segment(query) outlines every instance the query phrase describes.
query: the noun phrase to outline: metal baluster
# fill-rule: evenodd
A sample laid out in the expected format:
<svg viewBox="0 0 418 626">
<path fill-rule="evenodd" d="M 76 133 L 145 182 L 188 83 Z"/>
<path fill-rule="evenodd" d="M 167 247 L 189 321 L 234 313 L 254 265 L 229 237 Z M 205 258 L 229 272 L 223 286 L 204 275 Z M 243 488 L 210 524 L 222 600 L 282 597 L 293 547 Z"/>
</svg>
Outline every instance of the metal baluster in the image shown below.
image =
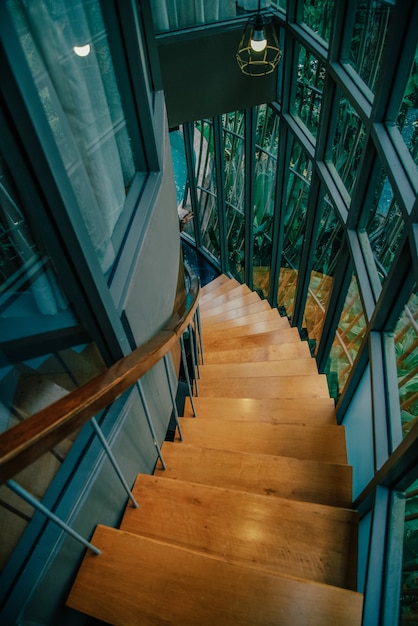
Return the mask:
<svg viewBox="0 0 418 626">
<path fill-rule="evenodd" d="M 185 351 L 183 334 L 180 338 L 180 340 L 182 356 L 183 367 L 185 372 L 186 379 L 188 387 L 190 400 L 192 406 L 193 412 L 194 417 L 198 416 L 197 415 L 194 404 L 193 399 L 193 395 L 191 386 L 190 382 L 190 378 L 188 370 L 187 359 Z"/>
<path fill-rule="evenodd" d="M 194 332 L 191 324 L 189 324 L 188 327 L 189 331 L 190 345 L 191 354 L 193 370 L 193 375 L 196 388 L 196 396 L 199 396 L 198 381 L 196 375 L 196 364 L 195 345 Z"/>
<path fill-rule="evenodd" d="M 166 470 L 167 468 L 161 453 L 160 447 L 158 443 L 156 434 L 153 425 L 150 412 L 142 388 L 141 381 L 137 381 L 137 386 L 144 410 L 149 427 L 153 438 L 154 444 L 157 450 L 158 456 L 162 465 L 163 469 Z"/>
<path fill-rule="evenodd" d="M 200 308 L 198 305 L 195 313 L 196 317 L 199 335 L 200 355 L 201 353 L 202 364 L 204 364 L 204 357 L 203 342 L 201 329 Z"/>
<path fill-rule="evenodd" d="M 59 518 L 41 503 L 31 494 L 13 480 L 8 480 L 6 484 L 10 489 L 37 510 L 45 515 L 49 520 L 54 522 L 68 534 L 81 543 L 95 554 L 100 555 L 101 551 L 96 547 L 85 539 Z"/>
<path fill-rule="evenodd" d="M 197 324 L 196 314 L 195 313 L 193 317 L 194 331 L 194 346 L 196 358 L 197 376 L 198 379 L 200 379 L 200 367 L 199 346 L 199 330 Z"/>
<path fill-rule="evenodd" d="M 117 474 L 131 501 L 134 508 L 138 508 L 139 506 L 132 493 L 125 479 L 113 454 L 109 446 L 107 441 L 102 432 L 94 416 L 90 421 L 90 422 L 99 439 L 103 446 L 105 451 Z"/>
<path fill-rule="evenodd" d="M 175 396 L 169 372 L 168 361 L 168 356 L 166 353 L 163 358 L 167 377 L 170 394 L 172 402 L 175 419 L 179 434 L 180 441 L 183 441 L 183 437 L 180 425 Z"/>
</svg>

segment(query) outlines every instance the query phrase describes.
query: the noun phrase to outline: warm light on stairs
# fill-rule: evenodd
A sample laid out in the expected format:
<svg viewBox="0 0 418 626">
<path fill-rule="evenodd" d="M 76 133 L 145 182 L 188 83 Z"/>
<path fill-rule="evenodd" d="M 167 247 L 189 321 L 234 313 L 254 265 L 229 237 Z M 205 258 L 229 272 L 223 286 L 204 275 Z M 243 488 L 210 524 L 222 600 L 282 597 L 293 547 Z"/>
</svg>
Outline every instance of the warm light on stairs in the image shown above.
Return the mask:
<svg viewBox="0 0 418 626">
<path fill-rule="evenodd" d="M 358 516 L 351 508 L 351 468 L 347 464 L 344 427 L 336 425 L 333 402 L 328 395 L 325 376 L 317 374 L 314 360 L 286 319 L 264 305 L 246 286 L 222 276 L 202 289 L 201 312 L 206 362 L 200 368 L 199 397 L 193 398 L 198 415 L 195 419 L 188 400 L 181 422 L 184 440 L 163 443 L 166 472 L 158 464 L 153 476 L 139 475 L 133 490 L 141 508 L 127 507 L 119 530 L 98 526 L 92 540 L 103 552 L 99 557 L 87 553 L 68 599 L 68 606 L 115 625 L 233 626 L 259 625 L 300 626 L 361 626 L 362 595 L 356 592 Z"/>
</svg>

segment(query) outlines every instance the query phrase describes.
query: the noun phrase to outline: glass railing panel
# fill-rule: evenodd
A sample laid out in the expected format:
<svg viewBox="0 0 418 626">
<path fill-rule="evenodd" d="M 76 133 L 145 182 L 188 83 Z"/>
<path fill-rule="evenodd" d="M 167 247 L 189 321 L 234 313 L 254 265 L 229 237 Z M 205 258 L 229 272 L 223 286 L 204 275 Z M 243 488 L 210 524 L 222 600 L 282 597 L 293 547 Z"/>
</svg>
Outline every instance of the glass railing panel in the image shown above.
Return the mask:
<svg viewBox="0 0 418 626">
<path fill-rule="evenodd" d="M 412 64 L 410 75 L 404 93 L 399 113 L 396 122 L 403 139 L 411 154 L 416 166 L 418 167 L 418 77 L 418 44 L 415 53 L 415 58 Z"/>
<path fill-rule="evenodd" d="M 292 109 L 292 113 L 298 116 L 312 134 L 316 137 L 319 124 L 325 76 L 326 72 L 324 67 L 316 57 L 312 54 L 303 46 L 299 45 L 299 52 L 296 91 L 296 97 Z"/>
<path fill-rule="evenodd" d="M 385 0 L 360 0 L 357 4 L 355 11 L 355 18 L 350 47 L 348 62 L 355 70 L 367 87 L 374 93 L 378 76 L 381 68 L 382 56 L 386 41 L 390 16 L 393 9 L 393 3 Z"/>
<path fill-rule="evenodd" d="M 402 428 L 405 436 L 418 421 L 418 293 L 416 285 L 395 327 L 394 335 L 397 369 Z"/>
<path fill-rule="evenodd" d="M 389 179 L 382 170 L 378 181 L 375 187 L 375 191 L 373 201 L 371 205 L 366 228 L 369 242 L 371 247 L 377 273 L 381 282 L 383 281 L 393 263 L 394 258 L 399 246 L 400 241 L 405 228 L 405 223 Z"/>
<path fill-rule="evenodd" d="M 254 240 L 253 263 L 253 286 L 267 297 L 269 291 L 273 220 L 275 196 L 276 171 L 279 136 L 279 118 L 266 104 L 257 108 L 256 129 L 256 146 L 254 192 L 254 213 L 253 232 Z"/>
<path fill-rule="evenodd" d="M 226 208 L 228 259 L 230 272 L 239 280 L 243 280 L 244 254 L 244 241 L 245 237 L 244 224 L 245 178 L 245 117 L 243 112 L 239 111 L 222 116 L 224 152 L 224 179 Z"/>
<path fill-rule="evenodd" d="M 286 209 L 284 224 L 284 233 L 279 286 L 278 293 L 278 306 L 281 312 L 292 319 L 297 279 L 306 224 L 306 214 L 310 191 L 310 186 L 312 171 L 312 162 L 303 150 L 298 142 L 294 140 L 291 158 L 289 180 L 288 178 Z"/>
<path fill-rule="evenodd" d="M 328 361 L 326 373 L 331 397 L 337 400 L 343 391 L 349 376 L 352 370 L 366 331 L 366 319 L 362 302 L 360 296 L 357 278 L 353 272 L 349 289 L 347 294 L 335 337 L 333 342 Z"/>
<path fill-rule="evenodd" d="M 350 196 L 356 181 L 366 137 L 365 127 L 354 109 L 345 97 L 341 96 L 338 110 L 338 114 L 335 133 L 332 148 L 332 161 L 340 178 Z"/>
<path fill-rule="evenodd" d="M 320 209 L 321 217 L 317 237 L 314 257 L 304 314 L 304 326 L 307 332 L 311 353 L 316 355 L 321 338 L 325 315 L 333 284 L 333 280 L 343 236 L 343 228 L 328 197 L 325 197 Z"/>
<path fill-rule="evenodd" d="M 418 604 L 417 600 L 418 594 L 418 479 L 409 486 L 405 493 L 405 513 L 402 564 L 402 571 L 400 601 L 400 605 L 399 626 L 415 625 L 418 624 Z"/>
<path fill-rule="evenodd" d="M 328 42 L 330 37 L 332 18 L 334 6 L 334 0 L 304 0 L 303 5 L 303 23 L 307 26 L 324 41 Z"/>
</svg>

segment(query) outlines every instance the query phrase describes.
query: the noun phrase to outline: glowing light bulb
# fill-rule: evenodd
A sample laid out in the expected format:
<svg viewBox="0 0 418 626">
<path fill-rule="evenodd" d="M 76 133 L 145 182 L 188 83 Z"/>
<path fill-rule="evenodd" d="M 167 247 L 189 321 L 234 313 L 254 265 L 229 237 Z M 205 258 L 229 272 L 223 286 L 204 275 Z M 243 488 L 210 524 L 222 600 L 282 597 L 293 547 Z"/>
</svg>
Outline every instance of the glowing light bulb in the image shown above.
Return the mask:
<svg viewBox="0 0 418 626">
<path fill-rule="evenodd" d="M 265 38 L 264 31 L 262 27 L 255 27 L 251 38 L 250 45 L 252 49 L 256 52 L 261 52 L 265 49 L 267 45 L 267 41 Z"/>
<path fill-rule="evenodd" d="M 91 49 L 89 44 L 87 44 L 83 46 L 75 46 L 74 45 L 73 50 L 76 55 L 81 57 L 85 57 L 89 54 Z"/>
</svg>

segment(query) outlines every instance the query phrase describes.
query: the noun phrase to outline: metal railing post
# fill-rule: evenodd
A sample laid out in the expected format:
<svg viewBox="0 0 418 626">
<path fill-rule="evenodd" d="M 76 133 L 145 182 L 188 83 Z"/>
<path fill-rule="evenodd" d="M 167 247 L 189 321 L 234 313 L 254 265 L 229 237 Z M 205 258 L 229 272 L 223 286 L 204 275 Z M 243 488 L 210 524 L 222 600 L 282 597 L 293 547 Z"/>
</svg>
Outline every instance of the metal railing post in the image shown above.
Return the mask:
<svg viewBox="0 0 418 626">
<path fill-rule="evenodd" d="M 183 334 L 180 338 L 181 349 L 182 355 L 183 368 L 184 368 L 188 388 L 190 400 L 192 406 L 194 418 L 195 417 L 197 416 L 193 400 L 193 395 L 188 368 L 187 359 L 185 351 L 184 341 Z"/>
<path fill-rule="evenodd" d="M 92 427 L 96 433 L 107 455 L 130 499 L 135 509 L 139 507 L 139 506 L 132 493 L 128 485 L 112 452 L 107 441 L 102 432 L 94 416 L 90 421 Z"/>
<path fill-rule="evenodd" d="M 75 539 L 95 554 L 100 556 L 101 551 L 96 547 L 85 539 L 59 518 L 41 503 L 31 494 L 13 480 L 8 480 L 6 484 L 10 489 L 37 510 L 45 515 L 48 519 L 56 524 Z"/>
<path fill-rule="evenodd" d="M 200 308 L 198 304 L 195 313 L 196 323 L 198 331 L 199 345 L 202 366 L 204 363 L 204 355 L 203 342 L 201 328 Z"/>
<path fill-rule="evenodd" d="M 196 390 L 196 396 L 199 396 L 198 381 L 196 374 L 196 347 L 193 328 L 191 324 L 189 324 L 188 327 L 190 342 L 190 346 L 192 362 L 194 382 Z"/>
<path fill-rule="evenodd" d="M 140 381 L 136 382 L 139 393 L 143 406 L 146 417 L 153 439 L 154 444 L 157 450 L 157 453 L 161 463 L 164 470 L 168 469 L 167 468 L 162 455 L 160 447 L 158 443 L 156 433 L 152 421 L 150 412 L 143 391 L 142 386 Z"/>
<path fill-rule="evenodd" d="M 179 417 L 177 409 L 176 401 L 174 392 L 171 381 L 169 370 L 168 361 L 168 357 L 166 353 L 163 358 L 167 377 L 168 385 L 172 402 L 175 419 L 179 434 L 180 441 L 183 441 L 183 436 L 179 421 Z"/>
</svg>

